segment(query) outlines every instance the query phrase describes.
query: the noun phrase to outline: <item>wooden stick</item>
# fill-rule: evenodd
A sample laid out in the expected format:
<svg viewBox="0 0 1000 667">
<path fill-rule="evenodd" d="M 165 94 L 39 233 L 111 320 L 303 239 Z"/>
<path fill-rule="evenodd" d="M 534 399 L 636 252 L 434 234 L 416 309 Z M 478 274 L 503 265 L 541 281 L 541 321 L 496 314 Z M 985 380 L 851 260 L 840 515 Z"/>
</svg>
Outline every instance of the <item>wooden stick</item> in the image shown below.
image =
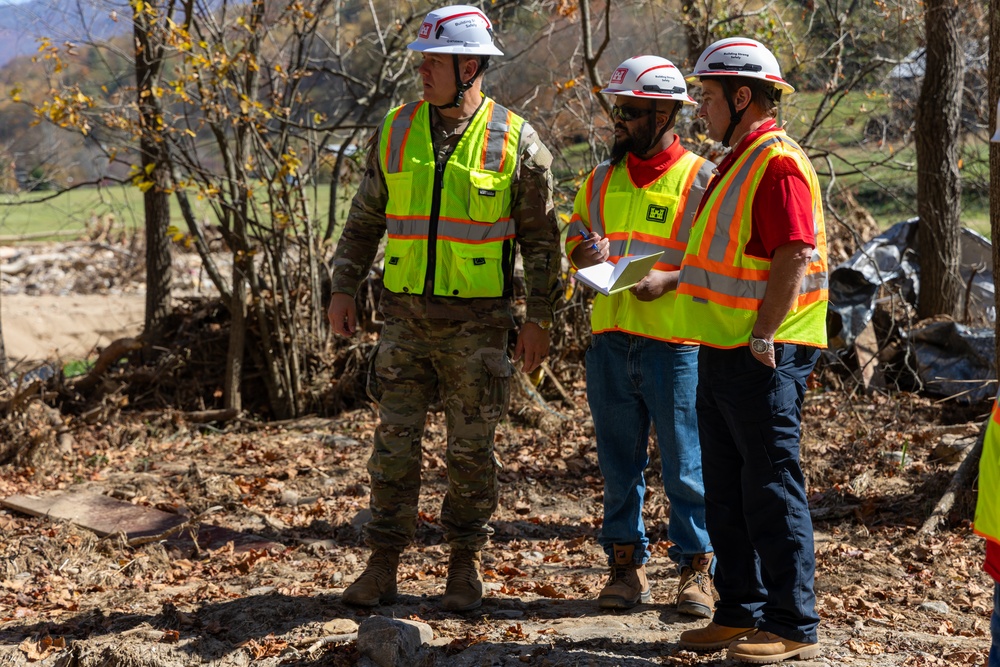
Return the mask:
<svg viewBox="0 0 1000 667">
<path fill-rule="evenodd" d="M 73 388 L 81 392 L 87 392 L 95 386 L 110 366 L 128 353 L 143 348 L 143 343 L 134 338 L 122 338 L 114 341 L 102 351 L 96 363 L 89 373 L 81 379 L 74 383 Z"/>
<path fill-rule="evenodd" d="M 541 367 L 544 371 L 546 375 L 560 394 L 569 407 L 574 405 L 574 401 L 567 391 L 559 381 L 545 360 L 541 362 Z"/>
<path fill-rule="evenodd" d="M 927 537 L 935 533 L 946 515 L 952 508 L 958 491 L 969 486 L 971 480 L 976 474 L 984 442 L 986 427 L 986 421 L 981 428 L 979 436 L 974 446 L 966 450 L 964 457 L 943 495 L 917 534 L 920 537 Z"/>
</svg>

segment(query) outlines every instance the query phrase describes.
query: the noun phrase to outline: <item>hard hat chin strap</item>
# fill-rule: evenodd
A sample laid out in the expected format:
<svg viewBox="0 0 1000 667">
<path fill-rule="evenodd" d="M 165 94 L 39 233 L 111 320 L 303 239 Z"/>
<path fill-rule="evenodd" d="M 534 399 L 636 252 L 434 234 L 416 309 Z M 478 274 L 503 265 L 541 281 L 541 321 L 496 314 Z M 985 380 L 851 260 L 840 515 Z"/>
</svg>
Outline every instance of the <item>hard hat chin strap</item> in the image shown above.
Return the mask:
<svg viewBox="0 0 1000 667">
<path fill-rule="evenodd" d="M 437 105 L 437 108 L 444 109 L 456 108 L 462 105 L 465 92 L 471 88 L 474 82 L 485 70 L 488 65 L 488 57 L 481 57 L 477 59 L 478 64 L 476 73 L 469 82 L 463 82 L 461 77 L 458 54 L 452 54 L 452 60 L 456 86 L 457 91 L 454 99 L 450 104 L 444 105 Z"/>
<path fill-rule="evenodd" d="M 741 110 L 737 110 L 733 98 L 733 93 L 729 84 L 729 81 L 720 77 L 720 82 L 724 90 L 725 98 L 731 114 L 730 122 L 726 132 L 721 142 L 724 147 L 730 147 L 730 141 L 735 129 L 740 123 L 745 112 L 749 105 Z"/>
<path fill-rule="evenodd" d="M 681 106 L 681 102 L 676 102 L 675 105 L 663 127 L 656 135 L 643 152 L 642 155 L 648 154 L 654 147 L 658 145 L 662 138 L 669 129 L 673 127 L 676 116 Z M 650 117 L 654 120 L 651 122 L 655 123 L 655 117 L 656 109 Z"/>
</svg>

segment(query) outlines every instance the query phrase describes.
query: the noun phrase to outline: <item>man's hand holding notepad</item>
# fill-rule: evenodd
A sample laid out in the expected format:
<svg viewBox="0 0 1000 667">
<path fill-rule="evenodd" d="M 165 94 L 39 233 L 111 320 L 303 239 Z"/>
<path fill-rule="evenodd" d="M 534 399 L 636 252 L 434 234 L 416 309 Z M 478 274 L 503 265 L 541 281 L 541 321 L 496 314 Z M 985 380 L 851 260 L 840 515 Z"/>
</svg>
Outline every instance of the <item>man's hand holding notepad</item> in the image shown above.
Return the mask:
<svg viewBox="0 0 1000 667">
<path fill-rule="evenodd" d="M 644 278 L 662 255 L 662 251 L 650 255 L 632 256 L 624 256 L 616 263 L 607 261 L 578 270 L 575 275 L 576 280 L 585 284 L 604 295 L 610 295 L 628 289 Z"/>
</svg>

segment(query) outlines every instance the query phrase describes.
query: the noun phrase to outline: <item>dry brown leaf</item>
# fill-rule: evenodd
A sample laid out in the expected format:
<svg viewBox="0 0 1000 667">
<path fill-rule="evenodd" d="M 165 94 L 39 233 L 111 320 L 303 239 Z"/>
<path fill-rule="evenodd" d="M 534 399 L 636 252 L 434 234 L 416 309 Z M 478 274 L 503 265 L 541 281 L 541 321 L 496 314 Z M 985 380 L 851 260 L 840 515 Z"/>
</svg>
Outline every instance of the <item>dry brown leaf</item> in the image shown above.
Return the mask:
<svg viewBox="0 0 1000 667">
<path fill-rule="evenodd" d="M 53 638 L 47 635 L 40 638 L 30 638 L 23 641 L 18 647 L 24 652 L 27 659 L 32 662 L 46 659 L 51 655 L 66 647 L 65 639 L 61 637 Z"/>
</svg>

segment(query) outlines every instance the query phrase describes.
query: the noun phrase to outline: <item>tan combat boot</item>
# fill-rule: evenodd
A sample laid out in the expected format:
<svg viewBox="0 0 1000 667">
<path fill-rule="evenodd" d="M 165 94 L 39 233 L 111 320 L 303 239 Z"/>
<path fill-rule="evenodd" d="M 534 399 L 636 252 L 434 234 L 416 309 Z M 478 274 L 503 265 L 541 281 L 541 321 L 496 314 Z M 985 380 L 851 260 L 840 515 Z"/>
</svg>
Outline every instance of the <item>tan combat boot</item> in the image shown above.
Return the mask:
<svg viewBox="0 0 1000 667">
<path fill-rule="evenodd" d="M 342 593 L 342 601 L 347 604 L 366 607 L 373 607 L 383 602 L 389 602 L 395 599 L 397 594 L 397 584 L 396 579 L 400 552 L 382 549 L 375 549 L 370 556 L 365 571 Z"/>
<path fill-rule="evenodd" d="M 465 549 L 458 549 L 451 552 L 448 569 L 448 575 L 445 593 L 441 601 L 442 608 L 447 611 L 468 611 L 481 607 L 484 587 L 481 572 L 481 552 Z"/>
<path fill-rule="evenodd" d="M 599 607 L 607 609 L 630 609 L 640 602 L 647 603 L 651 600 L 650 586 L 647 579 L 644 565 L 638 565 L 633 561 L 634 545 L 613 545 L 614 562 L 611 566 L 610 579 L 598 596 Z"/>
<path fill-rule="evenodd" d="M 711 565 L 714 557 L 713 553 L 695 554 L 691 566 L 684 566 L 681 571 L 676 604 L 678 612 L 698 617 L 711 619 L 713 615 L 715 598 L 712 584 Z"/>
</svg>

